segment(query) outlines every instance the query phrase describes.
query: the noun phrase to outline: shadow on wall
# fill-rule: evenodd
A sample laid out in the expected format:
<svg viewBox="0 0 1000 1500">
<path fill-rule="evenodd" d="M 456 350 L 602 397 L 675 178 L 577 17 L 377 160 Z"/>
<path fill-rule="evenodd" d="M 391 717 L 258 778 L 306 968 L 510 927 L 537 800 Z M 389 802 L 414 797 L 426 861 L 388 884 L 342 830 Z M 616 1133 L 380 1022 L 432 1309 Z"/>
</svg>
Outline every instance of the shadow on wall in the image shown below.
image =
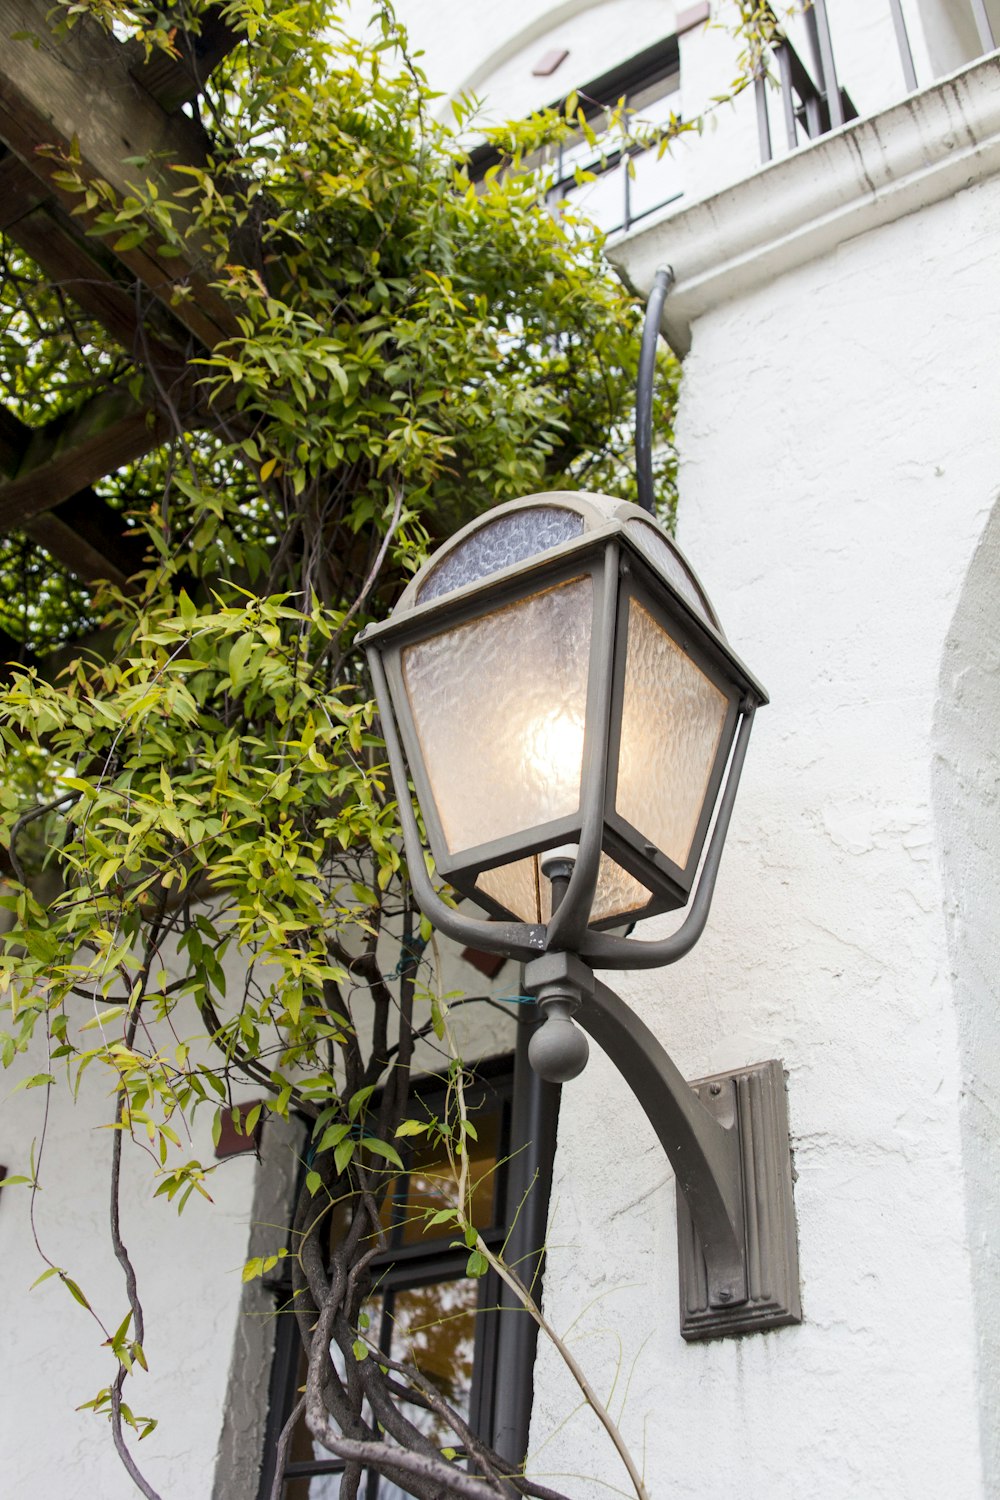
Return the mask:
<svg viewBox="0 0 1000 1500">
<path fill-rule="evenodd" d="M 985 1494 L 1000 1494 L 1000 1432 L 994 1418 L 1000 1404 L 1000 1026 L 996 995 L 1000 963 L 1000 670 L 1000 502 L 998 498 L 975 551 L 945 643 L 934 724 L 932 790 L 939 857 L 941 864 L 962 1073 L 961 1125 L 968 1229 L 976 1326 Z"/>
</svg>

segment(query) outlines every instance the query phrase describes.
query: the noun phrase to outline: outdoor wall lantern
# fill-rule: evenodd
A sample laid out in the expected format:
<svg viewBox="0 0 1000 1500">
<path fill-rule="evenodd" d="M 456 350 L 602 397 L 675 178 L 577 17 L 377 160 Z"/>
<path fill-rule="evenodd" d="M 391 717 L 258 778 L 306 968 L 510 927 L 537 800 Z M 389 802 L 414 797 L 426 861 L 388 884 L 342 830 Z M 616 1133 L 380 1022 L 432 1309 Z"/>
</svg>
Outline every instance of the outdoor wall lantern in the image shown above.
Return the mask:
<svg viewBox="0 0 1000 1500">
<path fill-rule="evenodd" d="M 705 926 L 755 711 L 767 693 L 729 647 L 703 588 L 670 537 L 643 508 L 600 495 L 556 491 L 503 504 L 472 522 L 441 547 L 409 584 L 388 620 L 364 632 L 397 797 L 414 895 L 427 918 L 459 943 L 523 960 L 525 992 L 536 997 L 543 1020 L 531 1040 L 531 1064 L 544 1078 L 563 1083 L 583 1070 L 589 1049 L 577 1021 L 621 1070 L 654 1127 L 678 1179 L 681 1331 L 689 1339 L 750 1332 L 800 1320 L 797 1255 L 783 1069 L 774 1060 L 688 1085 L 653 1033 L 593 971 L 670 965 L 690 950 Z M 646 942 L 612 930 L 690 904 L 685 920 L 671 936 Z M 476 918 L 444 901 L 428 875 L 411 782 L 438 875 L 488 915 Z"/>
</svg>

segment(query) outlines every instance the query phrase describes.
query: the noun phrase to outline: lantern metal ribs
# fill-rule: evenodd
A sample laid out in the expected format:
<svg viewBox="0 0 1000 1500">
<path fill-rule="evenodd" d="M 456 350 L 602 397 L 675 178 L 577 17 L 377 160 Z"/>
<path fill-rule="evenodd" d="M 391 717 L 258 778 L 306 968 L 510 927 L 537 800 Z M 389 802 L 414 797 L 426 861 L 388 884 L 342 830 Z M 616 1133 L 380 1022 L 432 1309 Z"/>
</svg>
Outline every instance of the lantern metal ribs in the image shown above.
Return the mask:
<svg viewBox="0 0 1000 1500">
<path fill-rule="evenodd" d="M 536 995 L 543 1021 L 532 1041 L 531 1062 L 545 1076 L 563 1082 L 581 1071 L 587 1051 L 576 1020 L 598 1041 L 630 1083 L 669 1156 L 690 1217 L 680 1212 L 682 1333 L 692 1339 L 799 1321 L 797 1267 L 781 1065 L 762 1064 L 752 1088 L 726 1079 L 701 1102 L 652 1035 L 592 969 L 656 967 L 683 957 L 704 929 L 755 710 L 767 694 L 728 645 L 704 590 L 671 539 L 642 509 L 606 496 L 559 492 L 499 505 L 455 535 L 412 580 L 387 622 L 367 628 L 364 637 L 380 709 L 415 898 L 432 923 L 462 943 L 524 960 L 526 992 Z M 478 919 L 444 901 L 428 876 L 410 780 L 416 792 L 437 874 L 489 915 Z M 611 931 L 691 903 L 686 918 L 672 936 L 650 943 Z"/>
</svg>

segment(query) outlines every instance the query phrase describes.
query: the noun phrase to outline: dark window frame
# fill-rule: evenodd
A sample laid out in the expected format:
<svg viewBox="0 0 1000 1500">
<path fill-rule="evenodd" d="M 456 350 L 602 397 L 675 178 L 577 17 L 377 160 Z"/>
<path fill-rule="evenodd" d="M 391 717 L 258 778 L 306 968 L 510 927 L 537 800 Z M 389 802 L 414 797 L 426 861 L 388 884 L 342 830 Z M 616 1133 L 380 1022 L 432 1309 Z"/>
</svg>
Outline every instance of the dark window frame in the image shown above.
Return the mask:
<svg viewBox="0 0 1000 1500">
<path fill-rule="evenodd" d="M 588 123 L 594 122 L 624 99 L 626 107 L 641 110 L 651 89 L 670 78 L 680 82 L 679 38 L 676 34 L 656 42 L 604 74 L 573 91 L 578 106 Z M 601 226 L 606 234 L 623 231 L 682 196 L 680 192 L 671 193 L 659 201 L 634 213 L 631 206 L 630 179 L 627 173 L 623 176 L 621 223 Z M 483 143 L 468 154 L 469 177 L 475 182 L 481 181 L 490 169 L 503 164 L 505 155 L 490 143 Z M 637 159 L 650 147 L 634 146 L 625 151 L 619 147 L 602 154 L 599 150 L 585 169 L 600 177 L 618 169 L 625 155 Z M 563 172 L 564 145 L 560 144 L 556 150 L 555 161 L 556 176 L 547 192 L 546 201 L 553 207 L 570 194 L 576 183 L 575 174 Z M 549 107 L 562 112 L 570 95 L 564 95 Z M 546 158 L 540 153 L 537 159 L 531 158 L 525 165 L 542 165 Z"/>
<path fill-rule="evenodd" d="M 523 1004 L 516 1008 L 517 1044 L 513 1054 L 483 1060 L 472 1069 L 477 1087 L 500 1095 L 502 1118 L 494 1218 L 500 1220 L 481 1233 L 491 1248 L 498 1249 L 508 1240 L 507 1258 L 532 1283 L 538 1298 L 551 1185 L 560 1089 L 537 1078 L 527 1060 L 527 1042 L 536 1022 L 535 1007 Z M 538 1330 L 532 1319 L 514 1313 L 514 1296 L 491 1270 L 479 1280 L 473 1381 L 470 1399 L 470 1427 L 516 1465 L 526 1454 L 533 1393 L 533 1369 Z M 269 1401 L 258 1500 L 269 1500 L 275 1477 L 276 1448 L 282 1427 L 297 1398 L 301 1348 L 296 1321 L 290 1310 L 277 1317 L 275 1345 L 269 1384 Z M 374 1264 L 382 1270 L 380 1285 L 388 1293 L 463 1277 L 466 1255 L 462 1250 L 449 1248 L 449 1235 L 441 1239 L 392 1248 Z M 342 1473 L 344 1464 L 333 1457 L 286 1465 L 285 1481 Z M 440 1079 L 414 1079 L 413 1095 L 430 1103 L 444 1094 Z M 288 1284 L 274 1286 L 276 1312 L 288 1307 Z M 364 1489 L 365 1500 L 376 1500 L 379 1479 L 370 1471 Z"/>
</svg>

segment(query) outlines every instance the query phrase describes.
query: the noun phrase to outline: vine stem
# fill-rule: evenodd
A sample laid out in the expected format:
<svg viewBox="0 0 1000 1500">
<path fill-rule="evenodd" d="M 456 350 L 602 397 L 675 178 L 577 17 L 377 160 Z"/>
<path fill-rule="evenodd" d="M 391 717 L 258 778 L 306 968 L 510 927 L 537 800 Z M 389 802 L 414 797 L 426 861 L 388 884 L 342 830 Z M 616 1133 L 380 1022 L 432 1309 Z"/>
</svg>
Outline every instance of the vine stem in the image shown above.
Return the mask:
<svg viewBox="0 0 1000 1500">
<path fill-rule="evenodd" d="M 636 1492 L 637 1500 L 649 1500 L 648 1491 L 617 1425 L 591 1385 L 581 1367 L 564 1341 L 544 1316 L 531 1294 L 514 1272 L 499 1259 L 479 1235 L 475 1246 L 504 1283 L 511 1289 L 544 1334 L 548 1337 L 571 1373 L 586 1401 L 605 1430 L 625 1466 Z"/>
</svg>

